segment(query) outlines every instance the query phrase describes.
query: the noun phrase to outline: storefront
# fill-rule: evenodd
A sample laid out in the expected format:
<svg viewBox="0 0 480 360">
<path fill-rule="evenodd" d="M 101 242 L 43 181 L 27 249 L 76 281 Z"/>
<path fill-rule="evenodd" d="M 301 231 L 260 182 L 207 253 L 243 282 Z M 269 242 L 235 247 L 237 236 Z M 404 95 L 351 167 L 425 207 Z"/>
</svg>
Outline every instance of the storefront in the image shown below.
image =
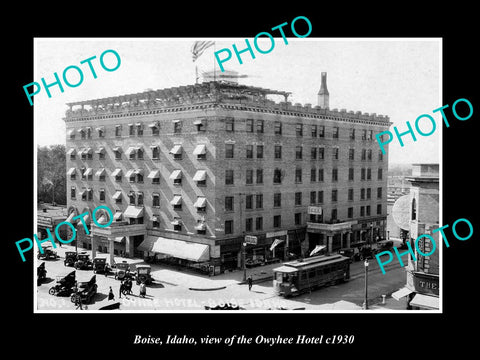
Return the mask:
<svg viewBox="0 0 480 360">
<path fill-rule="evenodd" d="M 402 299 L 406 298 L 406 308 L 410 310 L 439 310 L 439 276 L 434 274 L 428 274 L 423 272 L 407 271 L 407 282 L 405 287 L 393 293 L 392 297 L 398 301 L 402 301 Z"/>
</svg>

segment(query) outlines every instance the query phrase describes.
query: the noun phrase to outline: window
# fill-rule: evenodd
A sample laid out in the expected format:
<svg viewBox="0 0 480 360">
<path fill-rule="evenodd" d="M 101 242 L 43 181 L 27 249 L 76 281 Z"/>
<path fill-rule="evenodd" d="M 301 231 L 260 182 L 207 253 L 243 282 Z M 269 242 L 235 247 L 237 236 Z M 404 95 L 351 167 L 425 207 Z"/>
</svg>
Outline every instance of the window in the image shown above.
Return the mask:
<svg viewBox="0 0 480 360">
<path fill-rule="evenodd" d="M 371 168 L 368 168 L 367 171 L 367 180 L 371 180 Z"/>
<path fill-rule="evenodd" d="M 362 131 L 362 140 L 366 140 L 367 138 L 367 130 L 365 129 L 363 130 Z"/>
<path fill-rule="evenodd" d="M 324 199 L 323 192 L 324 191 L 318 191 L 318 198 L 317 200 L 319 204 L 322 204 L 323 202 L 323 197 Z"/>
<path fill-rule="evenodd" d="M 303 124 L 296 124 L 296 128 L 295 126 L 296 132 L 296 136 L 298 137 L 302 137 L 303 135 Z"/>
<path fill-rule="evenodd" d="M 362 206 L 360 208 L 360 216 L 363 216 L 361 217 L 365 216 L 365 208 L 366 207 Z"/>
<path fill-rule="evenodd" d="M 324 180 L 324 169 L 319 169 L 318 172 L 318 180 L 319 182 L 323 182 Z"/>
<path fill-rule="evenodd" d="M 372 140 L 373 138 L 373 130 L 369 130 L 369 133 L 368 140 Z"/>
<path fill-rule="evenodd" d="M 378 153 L 378 161 L 383 161 L 383 154 L 382 150 L 379 150 Z"/>
<path fill-rule="evenodd" d="M 160 205 L 160 195 L 156 193 L 152 194 L 152 206 L 155 207 L 159 207 Z"/>
<path fill-rule="evenodd" d="M 69 133 L 69 139 L 71 140 L 75 140 L 75 132 L 74 130 L 70 130 Z"/>
<path fill-rule="evenodd" d="M 302 181 L 302 169 L 300 168 L 296 168 L 295 173 L 295 182 L 297 183 L 301 183 Z"/>
<path fill-rule="evenodd" d="M 274 134 L 277 135 L 282 135 L 282 123 L 278 121 L 275 121 L 274 126 Z"/>
<path fill-rule="evenodd" d="M 353 181 L 354 179 L 354 168 L 349 168 L 349 172 L 348 179 L 349 181 Z"/>
<path fill-rule="evenodd" d="M 333 168 L 332 171 L 332 182 L 337 182 L 338 180 L 338 170 L 337 168 Z"/>
<path fill-rule="evenodd" d="M 316 191 L 311 191 L 310 194 L 310 204 L 312 205 L 316 204 Z"/>
<path fill-rule="evenodd" d="M 382 168 L 379 168 L 378 171 L 377 179 L 380 180 L 384 179 L 383 178 L 383 172 Z"/>
<path fill-rule="evenodd" d="M 337 138 L 338 140 L 339 136 L 339 127 L 334 127 L 333 130 L 333 138 Z"/>
<path fill-rule="evenodd" d="M 76 188 L 77 187 L 73 186 L 71 188 L 70 196 L 71 194 L 71 199 L 76 199 Z"/>
<path fill-rule="evenodd" d="M 234 144 L 225 144 L 225 158 L 234 158 Z"/>
<path fill-rule="evenodd" d="M 143 200 L 144 198 L 143 192 L 137 192 L 137 206 L 143 206 L 144 202 Z"/>
<path fill-rule="evenodd" d="M 101 202 L 105 202 L 105 189 L 99 189 L 99 201 Z"/>
<path fill-rule="evenodd" d="M 152 159 L 159 159 L 160 155 L 160 150 L 158 146 L 154 146 L 153 148 L 152 146 Z"/>
<path fill-rule="evenodd" d="M 139 171 L 137 169 L 136 173 L 137 177 L 137 183 L 143 183 L 144 179 L 144 178 L 143 174 Z"/>
<path fill-rule="evenodd" d="M 274 193 L 273 201 L 274 205 L 272 206 L 277 207 L 281 207 L 281 193 Z"/>
<path fill-rule="evenodd" d="M 228 117 L 230 118 L 226 118 L 225 123 L 225 130 L 228 132 L 233 132 L 234 130 L 234 118 Z"/>
<path fill-rule="evenodd" d="M 92 135 L 92 129 L 91 127 L 87 127 L 86 129 L 87 133 L 87 139 L 91 139 Z"/>
<path fill-rule="evenodd" d="M 354 199 L 354 190 L 353 188 L 349 188 L 348 191 L 348 201 L 353 201 Z"/>
<path fill-rule="evenodd" d="M 99 148 L 101 149 L 97 151 L 99 155 L 99 160 L 104 160 L 105 158 L 105 152 L 104 148 Z"/>
<path fill-rule="evenodd" d="M 336 147 L 332 149 L 333 151 L 333 158 L 334 160 L 338 160 L 339 156 L 339 149 L 340 148 Z"/>
<path fill-rule="evenodd" d="M 381 199 L 382 197 L 382 188 L 380 187 L 378 188 L 377 189 L 377 199 Z"/>
<path fill-rule="evenodd" d="M 159 133 L 160 127 L 160 126 L 158 122 L 150 126 L 152 134 L 152 136 L 159 136 L 160 132 Z"/>
<path fill-rule="evenodd" d="M 121 153 L 120 149 L 116 148 L 115 150 L 114 148 L 115 160 L 121 160 Z"/>
<path fill-rule="evenodd" d="M 362 188 L 361 191 L 360 200 L 365 200 L 365 188 Z"/>
<path fill-rule="evenodd" d="M 232 234 L 233 232 L 233 220 L 226 220 L 225 223 L 225 234 Z"/>
<path fill-rule="evenodd" d="M 228 196 L 226 197 L 225 198 L 225 211 L 233 211 L 234 209 L 234 197 L 232 196 Z"/>
<path fill-rule="evenodd" d="M 158 228 L 160 227 L 159 216 L 160 215 L 153 215 L 152 220 L 152 228 Z"/>
<path fill-rule="evenodd" d="M 256 230 L 263 230 L 263 217 L 257 217 L 256 220 Z"/>
<path fill-rule="evenodd" d="M 367 152 L 367 158 L 370 162 L 372 159 L 372 149 L 368 149 Z"/>
<path fill-rule="evenodd" d="M 257 133 L 263 133 L 264 131 L 264 120 L 257 120 Z"/>
<path fill-rule="evenodd" d="M 246 230 L 244 231 L 248 232 L 251 232 L 253 229 L 253 218 L 246 218 L 245 225 Z"/>
<path fill-rule="evenodd" d="M 366 170 L 365 168 L 361 168 L 361 180 L 365 180 L 365 170 Z"/>
<path fill-rule="evenodd" d="M 136 151 L 132 148 L 129 149 L 125 152 L 128 153 L 129 159 L 130 160 L 135 160 L 136 158 Z"/>
<path fill-rule="evenodd" d="M 259 209 L 263 208 L 263 194 L 256 194 L 256 208 Z"/>
<path fill-rule="evenodd" d="M 259 184 L 263 184 L 263 169 L 257 169 L 256 172 L 256 183 Z"/>
<path fill-rule="evenodd" d="M 361 158 L 361 160 L 366 160 L 366 149 L 362 149 Z"/>
<path fill-rule="evenodd" d="M 92 188 L 88 188 L 87 191 L 87 195 L 88 201 L 93 201 L 93 190 Z M 105 201 L 105 198 L 103 198 L 103 201 Z"/>
<path fill-rule="evenodd" d="M 81 135 L 81 139 L 85 139 L 86 138 L 86 134 L 85 130 L 82 129 L 79 131 Z"/>
<path fill-rule="evenodd" d="M 253 132 L 253 119 L 247 119 L 246 122 L 246 132 L 251 132 L 249 133 Z"/>
<path fill-rule="evenodd" d="M 134 136 L 135 130 L 134 125 L 132 124 L 128 124 L 129 130 L 129 136 Z"/>
<path fill-rule="evenodd" d="M 311 158 L 312 160 L 316 160 L 317 158 L 317 149 L 316 147 L 312 147 L 311 150 Z"/>
<path fill-rule="evenodd" d="M 318 150 L 318 159 L 323 160 L 324 158 L 325 149 L 324 147 L 320 147 Z"/>
<path fill-rule="evenodd" d="M 246 184 L 253 184 L 253 169 L 247 169 L 246 172 Z"/>
<path fill-rule="evenodd" d="M 332 209 L 331 214 L 331 219 L 332 221 L 337 220 L 337 209 Z"/>
<path fill-rule="evenodd" d="M 173 125 L 173 132 L 176 134 L 180 134 L 182 130 L 182 122 L 179 120 L 174 120 Z"/>
<path fill-rule="evenodd" d="M 282 173 L 281 169 L 275 168 L 277 169 L 274 169 L 273 179 L 273 183 L 276 184 L 281 184 L 282 178 Z"/>
<path fill-rule="evenodd" d="M 98 137 L 100 138 L 104 138 L 105 136 L 105 128 L 103 127 L 98 127 L 97 129 L 98 133 Z"/>
<path fill-rule="evenodd" d="M 353 128 L 351 129 L 350 130 L 350 139 L 353 140 L 355 139 L 355 129 Z"/>
<path fill-rule="evenodd" d="M 257 157 L 258 159 L 262 159 L 263 158 L 264 146 L 262 145 L 257 145 Z"/>
<path fill-rule="evenodd" d="M 334 189 L 333 188 L 331 195 L 331 200 L 332 202 L 336 202 L 338 199 L 338 190 Z"/>
<path fill-rule="evenodd" d="M 253 145 L 246 145 L 246 158 L 249 159 L 253 158 Z"/>
<path fill-rule="evenodd" d="M 86 201 L 87 199 L 87 193 L 85 189 L 86 188 L 81 188 L 84 189 L 80 192 L 81 196 L 81 200 L 83 201 Z"/>
<path fill-rule="evenodd" d="M 317 174 L 316 168 L 312 168 L 311 171 L 311 182 L 316 182 L 316 172 Z"/>
<path fill-rule="evenodd" d="M 122 127 L 121 125 L 116 125 L 115 128 L 115 137 L 121 137 Z"/>
<path fill-rule="evenodd" d="M 144 150 L 142 148 L 138 148 L 137 153 L 137 159 L 142 160 L 144 159 Z"/>
<path fill-rule="evenodd" d="M 371 188 L 367 188 L 366 191 L 366 198 L 367 200 L 371 199 Z"/>
<path fill-rule="evenodd" d="M 349 207 L 347 211 L 347 217 L 349 218 L 353 218 L 353 207 Z"/>
<path fill-rule="evenodd" d="M 182 231 L 182 225 L 180 221 L 180 218 L 176 218 L 175 216 L 173 223 L 173 230 L 176 231 Z"/>
<path fill-rule="evenodd" d="M 275 215 L 273 218 L 273 227 L 276 228 L 281 227 L 281 215 Z"/>
<path fill-rule="evenodd" d="M 297 160 L 301 160 L 302 158 L 302 151 L 303 147 L 301 146 L 296 146 L 295 151 L 295 159 Z"/>
<path fill-rule="evenodd" d="M 319 128 L 319 132 L 318 136 L 323 138 L 325 135 L 325 127 L 324 125 L 320 125 Z"/>
<path fill-rule="evenodd" d="M 136 123 L 137 132 L 137 136 L 143 136 L 143 125 L 139 123 L 137 125 Z"/>
<path fill-rule="evenodd" d="M 381 215 L 382 213 L 382 206 L 381 204 L 377 204 L 377 215 Z"/>
<path fill-rule="evenodd" d="M 274 148 L 274 158 L 277 159 L 281 159 L 282 157 L 282 146 L 280 145 L 275 145 Z"/>
<path fill-rule="evenodd" d="M 311 125 L 311 136 L 315 138 L 316 138 L 318 134 L 318 130 L 317 125 Z"/>
<path fill-rule="evenodd" d="M 252 194 L 248 194 L 247 196 L 246 194 L 245 200 L 246 200 L 245 204 L 245 208 L 249 210 L 252 209 L 253 209 L 253 196 Z"/>
<path fill-rule="evenodd" d="M 354 160 L 354 149 L 349 149 L 349 160 Z"/>
<path fill-rule="evenodd" d="M 182 209 L 182 199 L 181 195 L 175 194 L 170 202 L 170 203 L 173 207 L 173 209 L 177 211 L 181 211 Z"/>
<path fill-rule="evenodd" d="M 295 213 L 294 216 L 295 225 L 301 225 L 302 219 L 301 213 Z"/>
<path fill-rule="evenodd" d="M 416 220 L 416 210 L 417 212 L 416 203 L 416 199 L 414 198 L 412 199 L 411 212 L 411 220 Z"/>
<path fill-rule="evenodd" d="M 302 192 L 296 192 L 295 195 L 295 206 L 301 206 L 302 204 Z"/>
<path fill-rule="evenodd" d="M 225 170 L 225 184 L 228 185 L 233 185 L 234 183 L 234 171 L 232 170 Z"/>
<path fill-rule="evenodd" d="M 128 196 L 129 198 L 129 205 L 135 205 L 135 194 L 134 192 L 130 192 Z"/>
<path fill-rule="evenodd" d="M 370 205 L 367 205 L 366 208 L 366 216 L 370 216 Z"/>
</svg>

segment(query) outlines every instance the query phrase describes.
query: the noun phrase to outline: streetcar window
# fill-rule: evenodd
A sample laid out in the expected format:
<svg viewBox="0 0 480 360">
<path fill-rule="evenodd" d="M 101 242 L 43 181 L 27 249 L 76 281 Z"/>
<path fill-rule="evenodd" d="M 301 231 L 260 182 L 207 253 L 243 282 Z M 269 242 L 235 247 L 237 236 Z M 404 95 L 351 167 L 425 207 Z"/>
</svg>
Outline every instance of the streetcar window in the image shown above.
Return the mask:
<svg viewBox="0 0 480 360">
<path fill-rule="evenodd" d="M 312 278 L 315 277 L 315 270 L 312 270 L 310 271 L 308 276 L 310 277 L 308 278 Z"/>
<path fill-rule="evenodd" d="M 277 272 L 276 274 L 276 278 L 277 282 L 281 283 L 283 279 L 283 274 L 281 272 Z"/>
<path fill-rule="evenodd" d="M 303 280 L 307 278 L 307 274 L 306 271 L 302 271 L 300 274 L 300 278 Z"/>
</svg>

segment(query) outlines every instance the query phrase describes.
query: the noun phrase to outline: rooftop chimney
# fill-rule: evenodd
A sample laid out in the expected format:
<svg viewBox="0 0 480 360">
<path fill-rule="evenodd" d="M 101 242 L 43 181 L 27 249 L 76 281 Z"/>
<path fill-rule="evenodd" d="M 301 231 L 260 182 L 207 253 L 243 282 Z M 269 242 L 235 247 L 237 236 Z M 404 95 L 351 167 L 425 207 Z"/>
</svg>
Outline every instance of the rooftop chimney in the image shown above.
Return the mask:
<svg viewBox="0 0 480 360">
<path fill-rule="evenodd" d="M 321 76 L 321 87 L 318 93 L 318 105 L 322 108 L 329 108 L 329 93 L 327 87 L 327 73 L 322 71 Z"/>
</svg>

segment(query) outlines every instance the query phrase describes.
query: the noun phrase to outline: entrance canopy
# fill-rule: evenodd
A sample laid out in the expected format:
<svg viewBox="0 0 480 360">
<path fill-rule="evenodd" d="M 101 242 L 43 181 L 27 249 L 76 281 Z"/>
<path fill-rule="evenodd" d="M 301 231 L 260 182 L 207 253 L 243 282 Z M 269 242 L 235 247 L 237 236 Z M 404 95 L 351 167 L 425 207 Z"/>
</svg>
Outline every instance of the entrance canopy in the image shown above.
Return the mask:
<svg viewBox="0 0 480 360">
<path fill-rule="evenodd" d="M 138 250 L 159 253 L 182 259 L 198 262 L 208 261 L 210 257 L 209 254 L 209 246 L 204 244 L 195 243 L 161 237 L 151 236 L 147 236 L 145 240 L 138 246 Z"/>
<path fill-rule="evenodd" d="M 415 306 L 427 309 L 431 309 L 438 310 L 439 308 L 439 297 L 429 296 L 417 293 L 413 298 L 410 303 L 411 306 Z"/>
</svg>

